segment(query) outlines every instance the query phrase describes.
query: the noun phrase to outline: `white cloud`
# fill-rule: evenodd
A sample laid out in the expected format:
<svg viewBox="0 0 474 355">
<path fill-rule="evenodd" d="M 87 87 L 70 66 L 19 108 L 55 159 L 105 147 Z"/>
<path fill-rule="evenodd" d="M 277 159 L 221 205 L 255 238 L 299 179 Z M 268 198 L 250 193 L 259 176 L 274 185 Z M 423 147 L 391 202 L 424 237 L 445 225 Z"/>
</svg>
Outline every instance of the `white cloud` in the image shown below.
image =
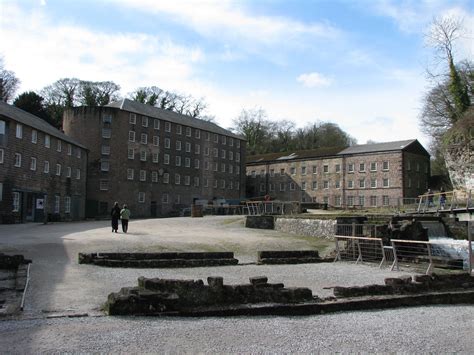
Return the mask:
<svg viewBox="0 0 474 355">
<path fill-rule="evenodd" d="M 305 73 L 298 76 L 297 81 L 302 83 L 305 86 L 311 88 L 316 87 L 327 86 L 331 85 L 332 81 L 333 80 L 321 74 L 316 72 L 311 72 L 313 73 Z"/>
<path fill-rule="evenodd" d="M 159 85 L 170 90 L 183 90 L 177 83 L 186 83 L 193 80 L 195 64 L 206 59 L 200 48 L 180 46 L 168 39 L 140 33 L 116 33 L 98 32 L 74 25 L 52 21 L 42 10 L 27 12 L 14 5 L 2 5 L 2 12 L 0 52 L 5 56 L 5 65 L 16 73 L 22 82 L 20 90 L 37 90 L 63 77 L 75 77 L 85 80 L 111 80 L 123 86 L 121 91 L 125 94 L 139 86 Z"/>
<path fill-rule="evenodd" d="M 163 0 L 108 0 L 143 12 L 167 15 L 167 20 L 172 20 L 190 28 L 203 36 L 219 40 L 238 42 L 241 46 L 254 44 L 265 45 L 271 45 L 284 43 L 288 45 L 298 45 L 306 36 L 310 36 L 313 40 L 316 38 L 333 40 L 341 35 L 341 31 L 327 22 L 313 23 L 306 23 L 283 17 L 271 16 L 261 16 L 253 15 L 238 6 L 239 2 L 227 0 L 203 1 L 196 0 L 187 2 Z"/>
</svg>

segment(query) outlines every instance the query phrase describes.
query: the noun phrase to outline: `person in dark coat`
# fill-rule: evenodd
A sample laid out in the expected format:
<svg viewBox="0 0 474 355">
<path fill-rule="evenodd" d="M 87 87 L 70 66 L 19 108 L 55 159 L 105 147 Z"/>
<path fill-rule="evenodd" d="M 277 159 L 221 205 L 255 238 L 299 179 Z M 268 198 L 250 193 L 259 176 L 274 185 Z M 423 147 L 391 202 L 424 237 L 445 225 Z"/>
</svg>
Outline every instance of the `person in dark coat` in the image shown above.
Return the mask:
<svg viewBox="0 0 474 355">
<path fill-rule="evenodd" d="M 117 234 L 118 227 L 118 223 L 120 216 L 120 212 L 121 210 L 119 206 L 118 202 L 115 202 L 113 207 L 111 211 L 111 215 L 112 221 L 111 220 L 112 226 L 112 232 L 116 232 Z"/>
</svg>

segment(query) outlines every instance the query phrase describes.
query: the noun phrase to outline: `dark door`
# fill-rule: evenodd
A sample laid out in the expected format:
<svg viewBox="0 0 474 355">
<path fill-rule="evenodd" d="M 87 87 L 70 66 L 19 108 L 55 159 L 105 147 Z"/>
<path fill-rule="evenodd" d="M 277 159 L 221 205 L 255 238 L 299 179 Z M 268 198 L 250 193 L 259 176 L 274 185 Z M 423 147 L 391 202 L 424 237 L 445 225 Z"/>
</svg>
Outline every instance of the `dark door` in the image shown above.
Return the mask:
<svg viewBox="0 0 474 355">
<path fill-rule="evenodd" d="M 150 210 L 151 217 L 157 217 L 157 202 L 155 201 L 151 201 Z"/>
</svg>

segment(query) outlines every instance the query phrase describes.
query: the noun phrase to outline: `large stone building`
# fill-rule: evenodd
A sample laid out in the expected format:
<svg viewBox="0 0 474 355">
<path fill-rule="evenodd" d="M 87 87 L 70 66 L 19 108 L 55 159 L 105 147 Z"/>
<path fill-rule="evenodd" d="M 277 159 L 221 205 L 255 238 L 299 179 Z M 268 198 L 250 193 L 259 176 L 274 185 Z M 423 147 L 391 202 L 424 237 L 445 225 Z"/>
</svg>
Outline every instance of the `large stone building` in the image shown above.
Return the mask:
<svg viewBox="0 0 474 355">
<path fill-rule="evenodd" d="M 65 112 L 63 126 L 65 133 L 89 148 L 87 199 L 86 216 L 107 216 L 114 201 L 128 204 L 134 216 L 151 217 L 168 215 L 188 206 L 195 200 L 210 200 L 224 198 L 228 200 L 237 200 L 245 196 L 245 140 L 213 123 L 125 99 L 102 107 L 80 107 L 71 109 Z"/>
<path fill-rule="evenodd" d="M 402 141 L 361 145 L 344 148 L 334 148 L 304 151 L 268 154 L 248 157 L 246 169 L 247 177 L 247 194 L 254 197 L 267 195 L 274 199 L 288 201 L 315 202 L 322 203 L 337 207 L 350 207 L 354 206 L 373 207 L 395 205 L 406 203 L 426 191 L 430 174 L 430 156 L 417 139 Z"/>
<path fill-rule="evenodd" d="M 75 141 L 43 120 L 20 109 L 0 101 L 0 223 L 7 223 L 31 221 L 43 221 L 47 218 L 55 220 L 78 220 L 84 218 L 86 183 L 87 151 L 85 147 Z"/>
</svg>

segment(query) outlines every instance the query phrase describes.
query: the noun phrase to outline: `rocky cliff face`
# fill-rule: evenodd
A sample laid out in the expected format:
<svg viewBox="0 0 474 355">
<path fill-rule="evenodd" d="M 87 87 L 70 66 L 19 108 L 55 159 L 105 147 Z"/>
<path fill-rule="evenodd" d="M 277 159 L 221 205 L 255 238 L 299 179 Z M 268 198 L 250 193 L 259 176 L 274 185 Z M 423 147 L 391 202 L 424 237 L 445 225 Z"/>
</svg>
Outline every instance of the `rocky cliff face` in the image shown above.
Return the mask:
<svg viewBox="0 0 474 355">
<path fill-rule="evenodd" d="M 474 139 L 469 139 L 469 142 L 459 142 L 455 144 L 451 144 L 447 146 L 444 152 L 444 156 L 454 190 L 461 190 L 465 191 L 474 190 Z"/>
</svg>

